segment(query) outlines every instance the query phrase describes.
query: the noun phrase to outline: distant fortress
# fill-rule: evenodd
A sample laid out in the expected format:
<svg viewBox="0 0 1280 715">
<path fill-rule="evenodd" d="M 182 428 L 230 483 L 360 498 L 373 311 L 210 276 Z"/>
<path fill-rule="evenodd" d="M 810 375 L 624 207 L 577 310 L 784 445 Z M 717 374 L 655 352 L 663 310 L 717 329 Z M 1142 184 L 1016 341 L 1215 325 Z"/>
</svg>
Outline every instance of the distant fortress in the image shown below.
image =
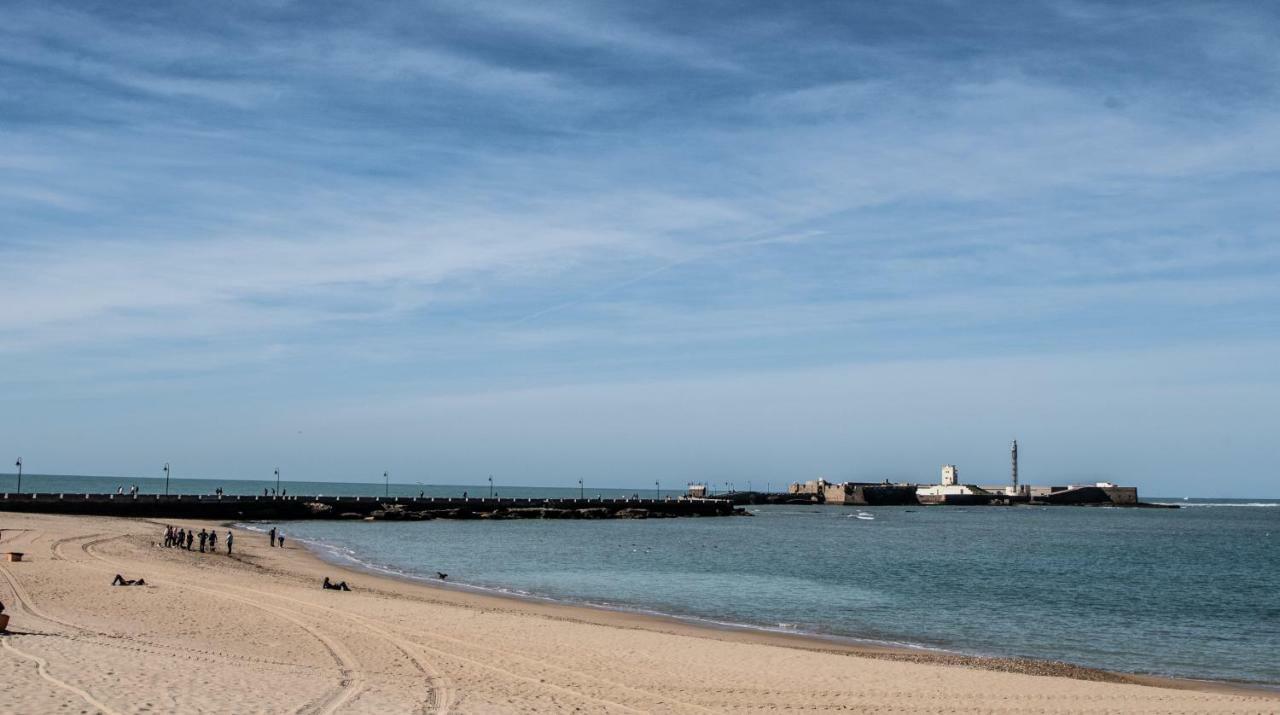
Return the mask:
<svg viewBox="0 0 1280 715">
<path fill-rule="evenodd" d="M 1139 502 L 1136 487 L 1118 486 L 1110 482 L 1048 486 L 1020 484 L 1018 470 L 1018 445 L 1015 439 L 1011 447 L 1011 479 L 1008 485 L 979 485 L 962 483 L 957 465 L 942 465 L 939 484 L 853 482 L 833 483 L 822 478 L 790 484 L 785 495 L 764 495 L 760 498 L 734 498 L 734 494 L 720 495 L 736 502 L 780 502 L 822 503 L 841 505 L 1011 505 L 1016 504 L 1150 506 Z M 691 496 L 709 496 L 705 485 L 690 485 Z"/>
</svg>

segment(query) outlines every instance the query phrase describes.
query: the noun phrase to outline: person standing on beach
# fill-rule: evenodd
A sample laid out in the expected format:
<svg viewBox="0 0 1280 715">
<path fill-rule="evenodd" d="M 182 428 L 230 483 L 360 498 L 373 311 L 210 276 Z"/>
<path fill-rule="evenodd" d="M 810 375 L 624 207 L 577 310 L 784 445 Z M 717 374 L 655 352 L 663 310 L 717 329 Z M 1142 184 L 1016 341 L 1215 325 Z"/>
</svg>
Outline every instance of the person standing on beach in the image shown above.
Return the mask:
<svg viewBox="0 0 1280 715">
<path fill-rule="evenodd" d="M 207 531 L 203 527 L 199 535 L 199 551 L 204 554 L 206 550 L 206 545 L 208 537 Z"/>
<path fill-rule="evenodd" d="M 217 539 L 216 530 L 210 530 L 209 535 L 209 549 L 210 553 L 216 553 L 217 543 Z"/>
<path fill-rule="evenodd" d="M 233 533 L 229 530 L 225 541 L 228 555 L 229 557 L 232 553 L 233 541 Z"/>
<path fill-rule="evenodd" d="M 194 530 L 188 530 L 186 534 L 186 540 L 185 547 L 189 552 L 192 548 L 192 544 L 194 540 Z"/>
<path fill-rule="evenodd" d="M 274 547 L 276 539 L 276 528 L 272 527 L 269 532 L 269 546 Z"/>
<path fill-rule="evenodd" d="M 184 543 L 186 534 L 184 529 L 180 527 L 177 532 L 176 537 L 176 546 L 179 548 L 183 548 Z"/>
</svg>

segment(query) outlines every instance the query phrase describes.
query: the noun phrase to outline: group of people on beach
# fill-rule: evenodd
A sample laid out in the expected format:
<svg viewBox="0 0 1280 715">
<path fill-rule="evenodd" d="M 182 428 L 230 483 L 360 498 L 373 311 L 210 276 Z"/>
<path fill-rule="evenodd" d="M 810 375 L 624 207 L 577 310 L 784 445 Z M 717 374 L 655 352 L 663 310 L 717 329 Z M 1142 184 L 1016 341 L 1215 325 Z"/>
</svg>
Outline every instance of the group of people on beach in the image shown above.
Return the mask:
<svg viewBox="0 0 1280 715">
<path fill-rule="evenodd" d="M 269 546 L 274 547 L 284 548 L 285 537 L 282 532 L 279 532 L 276 527 L 272 527 L 269 532 Z"/>
<path fill-rule="evenodd" d="M 194 543 L 198 540 L 198 548 L 201 553 L 216 553 L 218 537 L 216 531 L 203 529 L 198 534 L 192 529 L 185 529 L 181 527 L 166 526 L 163 545 L 167 548 L 177 548 L 192 551 Z M 228 556 L 232 553 L 234 537 L 232 532 L 228 531 L 225 540 L 225 544 Z"/>
</svg>

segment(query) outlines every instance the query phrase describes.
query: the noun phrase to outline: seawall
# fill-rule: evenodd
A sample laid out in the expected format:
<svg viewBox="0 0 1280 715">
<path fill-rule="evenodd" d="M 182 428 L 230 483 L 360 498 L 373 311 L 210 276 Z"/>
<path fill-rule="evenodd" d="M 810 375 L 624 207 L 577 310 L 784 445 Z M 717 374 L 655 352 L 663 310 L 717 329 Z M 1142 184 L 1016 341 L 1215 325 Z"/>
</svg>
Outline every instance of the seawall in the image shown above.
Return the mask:
<svg viewBox="0 0 1280 715">
<path fill-rule="evenodd" d="M 543 518 L 650 518 L 728 516 L 743 513 L 727 501 L 716 499 L 681 499 L 677 500 L 631 499 L 396 497 L 389 498 L 304 496 L 272 497 L 233 495 L 145 495 L 42 493 L 0 494 L 0 511 L 149 518 L 178 518 L 236 520 L 350 519 L 416 520 L 438 518 L 470 519 Z"/>
</svg>

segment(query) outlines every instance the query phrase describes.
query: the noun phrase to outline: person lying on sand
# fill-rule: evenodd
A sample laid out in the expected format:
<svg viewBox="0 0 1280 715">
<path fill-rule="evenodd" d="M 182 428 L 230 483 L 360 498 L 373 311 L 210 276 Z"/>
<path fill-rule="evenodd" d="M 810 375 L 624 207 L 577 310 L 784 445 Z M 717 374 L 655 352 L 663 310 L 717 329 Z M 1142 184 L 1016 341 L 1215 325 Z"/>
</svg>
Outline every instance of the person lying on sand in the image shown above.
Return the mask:
<svg viewBox="0 0 1280 715">
<path fill-rule="evenodd" d="M 141 586 L 145 586 L 145 580 L 141 578 L 135 580 L 129 579 L 124 579 L 122 575 L 118 574 L 117 573 L 111 585 L 116 586 L 132 586 L 136 585 Z"/>
<path fill-rule="evenodd" d="M 345 581 L 334 583 L 333 584 L 327 576 L 324 579 L 322 586 L 325 589 L 331 590 L 350 591 L 350 589 Z"/>
</svg>

